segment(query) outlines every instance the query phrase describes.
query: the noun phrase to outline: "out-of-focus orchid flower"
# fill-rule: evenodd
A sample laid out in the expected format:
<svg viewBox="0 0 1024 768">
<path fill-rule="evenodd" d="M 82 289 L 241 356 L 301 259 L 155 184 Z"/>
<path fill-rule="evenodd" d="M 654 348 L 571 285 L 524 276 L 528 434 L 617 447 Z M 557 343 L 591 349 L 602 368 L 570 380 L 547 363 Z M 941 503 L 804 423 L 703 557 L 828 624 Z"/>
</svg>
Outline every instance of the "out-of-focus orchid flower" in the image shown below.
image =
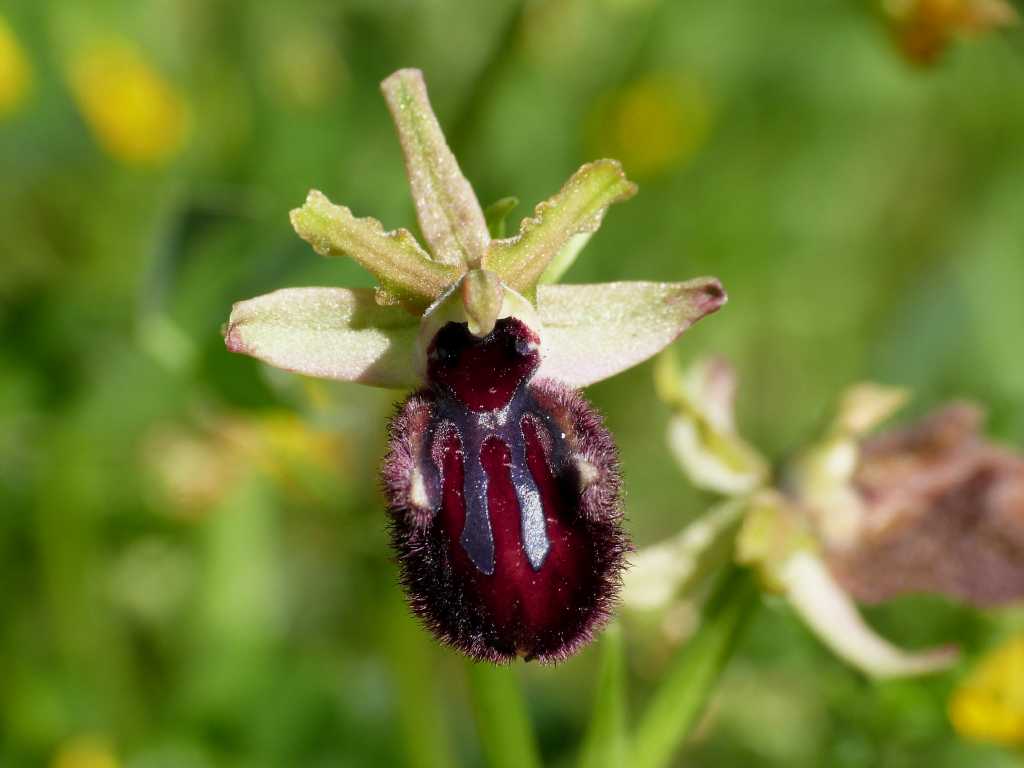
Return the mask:
<svg viewBox="0 0 1024 768">
<path fill-rule="evenodd" d="M 883 13 L 898 48 L 910 62 L 922 66 L 933 65 L 956 39 L 975 36 L 1017 23 L 1018 15 L 1012 4 L 1006 0 L 882 0 Z"/>
<path fill-rule="evenodd" d="M 732 496 L 673 539 L 637 553 L 626 576 L 624 593 L 628 605 L 637 608 L 662 607 L 700 577 L 700 568 L 721 564 L 723 548 L 739 562 L 756 569 L 765 588 L 782 594 L 805 623 L 836 655 L 871 675 L 881 677 L 915 675 L 946 668 L 957 659 L 957 650 L 947 647 L 917 652 L 903 651 L 876 634 L 858 613 L 854 598 L 833 575 L 824 556 L 829 542 L 850 541 L 863 516 L 863 500 L 851 483 L 859 463 L 859 440 L 905 400 L 903 391 L 865 384 L 851 389 L 843 399 L 837 419 L 825 439 L 803 453 L 786 473 L 783 489 L 770 487 L 766 461 L 735 432 L 732 403 L 736 377 L 725 361 L 700 361 L 681 374 L 667 361 L 658 368 L 658 391 L 676 410 L 669 440 L 681 466 L 696 485 Z"/>
<path fill-rule="evenodd" d="M 630 567 L 624 578 L 622 598 L 627 607 L 642 610 L 664 609 L 680 594 L 688 593 L 701 578 L 732 557 L 732 537 L 737 532 L 747 508 L 746 500 L 730 499 L 714 507 L 673 537 L 630 555 Z"/>
<path fill-rule="evenodd" d="M 827 547 L 841 546 L 856 537 L 863 515 L 863 504 L 852 483 L 860 458 L 860 444 L 867 434 L 897 411 L 907 401 L 908 393 L 901 389 L 863 383 L 849 388 L 841 398 L 837 414 L 831 427 L 821 441 L 805 450 L 788 470 L 785 483 L 813 515 L 816 532 Z"/>
<path fill-rule="evenodd" d="M 674 356 L 667 353 L 659 356 L 655 376 L 656 387 L 659 397 L 674 409 L 668 428 L 668 442 L 674 456 L 694 484 L 703 489 L 729 495 L 741 495 L 762 486 L 769 477 L 770 469 L 766 460 L 738 434 L 734 421 L 734 401 L 736 389 L 735 370 L 722 358 L 711 358 L 699 361 L 683 372 L 679 370 Z"/>
<path fill-rule="evenodd" d="M 444 139 L 418 70 L 401 70 L 383 81 L 382 89 L 398 131 L 425 249 L 407 229 L 388 231 L 375 219 L 361 218 L 314 190 L 290 218 L 295 229 L 320 255 L 352 257 L 378 278 L 378 289 L 289 288 L 234 305 L 225 335 L 229 349 L 299 373 L 386 387 L 415 387 L 390 424 L 390 445 L 382 477 L 389 504 L 392 538 L 412 608 L 439 639 L 476 659 L 506 662 L 520 656 L 558 662 L 583 645 L 606 619 L 616 594 L 627 538 L 621 527 L 620 480 L 615 446 L 597 413 L 575 389 L 607 378 L 658 353 L 701 317 L 720 308 L 727 297 L 714 277 L 679 283 L 625 282 L 590 285 L 552 285 L 600 225 L 608 206 L 636 194 L 616 161 L 599 160 L 581 167 L 554 197 L 539 204 L 513 237 L 501 237 L 509 200 L 500 201 L 485 214 Z"/>
<path fill-rule="evenodd" d="M 1006 448 L 992 444 L 979 433 L 984 414 L 976 407 L 966 403 L 954 403 L 938 409 L 918 423 L 870 438 L 861 445 L 859 462 L 847 485 L 859 503 L 856 521 L 843 539 L 828 541 L 827 560 L 844 587 L 860 601 L 873 603 L 914 592 L 939 593 L 982 607 L 1024 599 L 1024 457 Z"/>
</svg>

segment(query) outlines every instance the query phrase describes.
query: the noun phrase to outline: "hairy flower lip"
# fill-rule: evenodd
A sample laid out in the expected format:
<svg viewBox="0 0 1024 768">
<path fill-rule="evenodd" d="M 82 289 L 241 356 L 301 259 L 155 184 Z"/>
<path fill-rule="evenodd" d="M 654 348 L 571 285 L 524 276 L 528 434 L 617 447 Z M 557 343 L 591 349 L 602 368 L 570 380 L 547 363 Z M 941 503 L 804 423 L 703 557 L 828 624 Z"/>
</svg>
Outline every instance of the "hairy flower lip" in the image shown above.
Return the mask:
<svg viewBox="0 0 1024 768">
<path fill-rule="evenodd" d="M 490 574 L 467 559 L 457 529 L 451 530 L 450 508 L 434 511 L 417 508 L 419 487 L 442 489 L 432 469 L 422 481 L 418 462 L 440 460 L 445 454 L 430 451 L 424 439 L 437 416 L 437 394 L 428 388 L 412 394 L 398 410 L 389 427 L 390 441 L 382 476 L 389 507 L 391 538 L 398 557 L 402 581 L 415 614 L 440 641 L 479 661 L 506 664 L 520 658 L 555 665 L 585 646 L 607 621 L 618 596 L 625 553 L 631 548 L 623 527 L 617 451 L 599 416 L 579 393 L 555 381 L 535 380 L 529 384 L 529 399 L 553 417 L 542 443 L 561 438 L 565 445 L 544 447 L 549 461 L 531 466 L 531 471 L 554 472 L 540 487 L 553 481 L 566 490 L 574 487 L 572 507 L 557 504 L 547 525 L 568 526 L 569 540 L 556 528 L 548 533 L 551 549 L 542 563 L 526 563 L 526 549 L 519 555 L 522 571 L 509 570 L 508 549 L 499 558 L 499 568 Z M 585 482 L 579 466 L 590 467 L 589 482 Z M 502 528 L 500 517 L 491 521 Z"/>
</svg>

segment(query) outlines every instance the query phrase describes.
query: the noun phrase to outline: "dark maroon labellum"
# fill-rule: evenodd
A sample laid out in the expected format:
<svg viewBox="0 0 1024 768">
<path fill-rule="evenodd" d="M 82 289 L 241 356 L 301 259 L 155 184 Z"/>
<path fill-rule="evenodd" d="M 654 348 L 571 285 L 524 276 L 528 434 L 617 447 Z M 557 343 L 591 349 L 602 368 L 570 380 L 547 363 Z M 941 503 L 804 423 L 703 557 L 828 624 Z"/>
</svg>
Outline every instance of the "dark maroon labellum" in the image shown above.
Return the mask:
<svg viewBox="0 0 1024 768">
<path fill-rule="evenodd" d="M 616 593 L 627 541 L 621 528 L 620 483 L 615 445 L 597 414 L 578 392 L 551 380 L 532 381 L 540 362 L 539 339 L 529 327 L 515 318 L 503 318 L 483 339 L 471 335 L 465 323 L 448 323 L 439 330 L 428 349 L 427 387 L 409 397 L 390 424 L 390 449 L 384 465 L 384 482 L 390 505 L 392 538 L 413 610 L 441 640 L 480 660 L 507 661 L 519 657 L 558 662 L 577 650 L 605 620 Z"/>
</svg>

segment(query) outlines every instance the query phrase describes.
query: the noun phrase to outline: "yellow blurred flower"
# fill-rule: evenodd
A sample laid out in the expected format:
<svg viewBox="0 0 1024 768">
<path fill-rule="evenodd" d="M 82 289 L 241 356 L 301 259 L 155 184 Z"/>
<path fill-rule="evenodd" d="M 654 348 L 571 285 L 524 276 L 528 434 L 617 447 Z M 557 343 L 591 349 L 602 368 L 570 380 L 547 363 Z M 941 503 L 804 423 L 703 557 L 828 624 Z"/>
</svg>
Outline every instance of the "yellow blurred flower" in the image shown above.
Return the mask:
<svg viewBox="0 0 1024 768">
<path fill-rule="evenodd" d="M 14 112 L 24 99 L 31 85 L 32 75 L 30 65 L 10 26 L 4 18 L 0 15 L 0 119 Z"/>
<path fill-rule="evenodd" d="M 95 737 L 79 737 L 69 741 L 60 748 L 52 763 L 52 768 L 118 768 L 119 763 L 109 743 L 105 740 Z"/>
<path fill-rule="evenodd" d="M 687 78 L 668 75 L 648 75 L 601 99 L 593 112 L 590 123 L 591 142 L 597 155 L 619 158 L 629 173 L 640 176 L 651 176 L 667 171 L 688 161 L 702 145 L 708 132 L 711 114 L 708 100 L 699 84 Z"/>
<path fill-rule="evenodd" d="M 955 692 L 949 703 L 949 716 L 956 731 L 965 738 L 1005 745 L 1024 745 L 1024 633 L 986 655 Z"/>
<path fill-rule="evenodd" d="M 897 44 L 904 56 L 913 63 L 921 65 L 933 64 L 944 52 L 954 38 L 979 34 L 989 30 L 1014 24 L 1018 19 L 1017 13 L 1007 0 L 884 0 L 883 7 L 888 18 Z"/>
<path fill-rule="evenodd" d="M 283 411 L 264 415 L 257 420 L 230 422 L 225 424 L 220 434 L 226 448 L 231 448 L 238 451 L 240 458 L 251 463 L 283 485 L 292 483 L 297 472 L 302 469 L 330 473 L 336 470 L 342 462 L 341 454 L 342 444 L 329 433 L 314 431 L 302 419 Z"/>
<path fill-rule="evenodd" d="M 74 98 L 89 127 L 102 147 L 118 160 L 131 165 L 153 166 L 165 163 L 182 148 L 189 130 L 189 110 L 183 94 L 157 72 L 132 43 L 117 39 L 111 39 L 83 48 L 69 58 L 67 72 Z"/>
</svg>

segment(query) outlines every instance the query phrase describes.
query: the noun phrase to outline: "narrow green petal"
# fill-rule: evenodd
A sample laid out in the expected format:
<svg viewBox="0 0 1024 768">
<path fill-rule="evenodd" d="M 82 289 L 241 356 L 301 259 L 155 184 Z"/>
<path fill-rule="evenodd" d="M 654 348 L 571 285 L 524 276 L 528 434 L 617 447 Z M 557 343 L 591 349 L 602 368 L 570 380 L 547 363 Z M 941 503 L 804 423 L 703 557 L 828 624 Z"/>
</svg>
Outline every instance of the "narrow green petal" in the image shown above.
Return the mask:
<svg viewBox="0 0 1024 768">
<path fill-rule="evenodd" d="M 627 180 L 619 163 L 612 160 L 599 160 L 581 167 L 555 196 L 539 204 L 535 209 L 533 217 L 524 220 L 516 237 L 492 242 L 484 257 L 483 266 L 497 272 L 509 286 L 529 297 L 551 261 L 578 235 L 596 232 L 609 205 L 633 197 L 637 187 Z"/>
<path fill-rule="evenodd" d="M 415 386 L 418 382 L 414 369 L 414 352 L 418 326 L 415 319 L 399 308 L 379 306 L 374 300 L 373 291 L 336 288 L 290 288 L 234 304 L 225 334 L 225 344 L 230 351 L 251 356 L 276 367 L 311 376 L 357 382 L 374 386 L 400 388 Z"/>
<path fill-rule="evenodd" d="M 410 309 L 422 311 L 461 275 L 461 269 L 432 261 L 407 230 L 402 229 L 386 232 L 378 220 L 371 218 L 355 218 L 349 208 L 333 204 L 319 191 L 311 190 L 303 207 L 291 211 L 290 218 L 295 231 L 323 256 L 350 256 L 379 279 L 386 299 L 383 303 L 401 302 Z"/>
<path fill-rule="evenodd" d="M 437 261 L 451 265 L 478 265 L 489 240 L 489 235 L 483 212 L 471 186 L 462 173 L 454 156 L 449 148 L 431 107 L 422 73 L 415 69 L 404 69 L 396 72 L 383 81 L 381 87 L 396 126 L 405 159 L 407 172 L 421 230 Z"/>
<path fill-rule="evenodd" d="M 537 305 L 543 327 L 543 362 L 539 375 L 557 379 L 575 387 L 582 387 L 612 376 L 657 354 L 695 322 L 720 308 L 728 300 L 720 282 L 714 278 L 699 278 L 681 283 L 626 282 L 585 285 L 542 285 L 537 288 Z"/>
</svg>

